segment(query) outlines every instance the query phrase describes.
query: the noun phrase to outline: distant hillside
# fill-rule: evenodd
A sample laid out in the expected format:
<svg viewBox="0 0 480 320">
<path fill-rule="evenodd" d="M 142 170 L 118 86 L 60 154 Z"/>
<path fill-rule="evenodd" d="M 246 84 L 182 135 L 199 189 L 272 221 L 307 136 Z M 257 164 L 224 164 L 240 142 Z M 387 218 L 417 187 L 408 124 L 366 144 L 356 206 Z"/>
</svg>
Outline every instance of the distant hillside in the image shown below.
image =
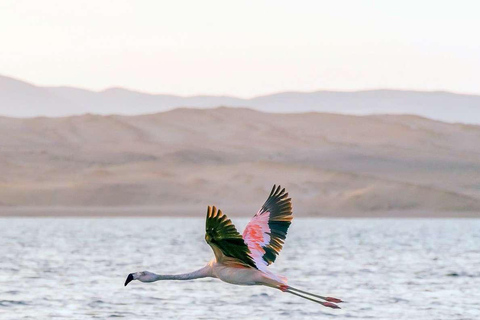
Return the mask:
<svg viewBox="0 0 480 320">
<path fill-rule="evenodd" d="M 119 88 L 114 88 L 99 92 L 67 87 L 40 87 L 14 79 L 0 76 L 0 114 L 15 117 L 49 116 L 54 117 L 75 115 L 88 113 L 99 114 L 114 114 L 135 115 L 165 111 L 180 107 L 209 108 L 221 106 L 246 107 L 265 112 L 280 112 L 291 113 L 315 111 L 348 114 L 413 114 L 441 121 L 480 124 L 480 96 L 455 94 L 446 92 L 426 92 L 387 90 L 376 90 L 352 92 L 342 92 L 322 91 L 306 93 L 296 92 L 288 92 L 269 95 L 248 99 L 220 96 L 202 96 L 184 97 L 169 95 L 142 93 Z"/>
<path fill-rule="evenodd" d="M 158 208 L 164 214 L 188 213 L 203 216 L 207 205 L 216 204 L 228 214 L 254 214 L 275 182 L 288 188 L 294 200 L 294 211 L 297 216 L 400 215 L 414 212 L 419 215 L 443 215 L 447 212 L 480 214 L 480 126 L 441 123 L 416 116 L 353 116 L 317 113 L 295 114 L 274 114 L 239 108 L 217 108 L 208 110 L 180 109 L 156 114 L 133 116 L 111 116 L 87 115 L 57 118 L 36 118 L 24 119 L 0 117 L 0 213 L 15 206 L 50 206 L 83 207 L 116 206 Z"/>
</svg>

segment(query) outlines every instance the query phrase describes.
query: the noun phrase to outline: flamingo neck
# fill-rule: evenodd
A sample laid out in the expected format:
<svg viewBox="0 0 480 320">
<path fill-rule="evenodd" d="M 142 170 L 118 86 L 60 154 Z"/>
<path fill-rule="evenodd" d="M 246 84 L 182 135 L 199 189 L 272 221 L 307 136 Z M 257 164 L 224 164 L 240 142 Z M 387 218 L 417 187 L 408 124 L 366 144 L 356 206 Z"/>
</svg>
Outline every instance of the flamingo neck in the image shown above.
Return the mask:
<svg viewBox="0 0 480 320">
<path fill-rule="evenodd" d="M 195 271 L 189 273 L 170 275 L 156 275 L 156 277 L 154 281 L 167 280 L 188 280 L 201 278 L 210 277 L 212 276 L 211 268 L 208 265 L 204 267 Z"/>
</svg>

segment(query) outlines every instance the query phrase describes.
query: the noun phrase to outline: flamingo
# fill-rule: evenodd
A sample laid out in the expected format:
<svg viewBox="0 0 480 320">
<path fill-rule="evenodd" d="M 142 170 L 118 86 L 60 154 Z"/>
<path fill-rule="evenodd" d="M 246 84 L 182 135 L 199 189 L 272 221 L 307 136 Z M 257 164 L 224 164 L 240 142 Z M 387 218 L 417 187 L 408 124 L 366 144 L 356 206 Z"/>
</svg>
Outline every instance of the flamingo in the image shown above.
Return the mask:
<svg viewBox="0 0 480 320">
<path fill-rule="evenodd" d="M 291 200 L 283 187 L 274 185 L 267 200 L 247 225 L 241 236 L 229 218 L 214 206 L 208 206 L 206 221 L 206 230 L 205 239 L 212 249 L 215 257 L 204 267 L 190 273 L 171 275 L 161 275 L 146 271 L 130 273 L 125 282 L 125 286 L 133 280 L 137 280 L 147 283 L 162 280 L 188 280 L 209 277 L 217 278 L 228 283 L 238 285 L 261 285 L 274 288 L 320 304 L 326 307 L 337 309 L 341 308 L 335 303 L 342 303 L 340 299 L 322 296 L 294 288 L 288 285 L 285 277 L 272 273 L 267 267 L 274 262 L 281 250 L 289 227 L 293 218 Z"/>
</svg>

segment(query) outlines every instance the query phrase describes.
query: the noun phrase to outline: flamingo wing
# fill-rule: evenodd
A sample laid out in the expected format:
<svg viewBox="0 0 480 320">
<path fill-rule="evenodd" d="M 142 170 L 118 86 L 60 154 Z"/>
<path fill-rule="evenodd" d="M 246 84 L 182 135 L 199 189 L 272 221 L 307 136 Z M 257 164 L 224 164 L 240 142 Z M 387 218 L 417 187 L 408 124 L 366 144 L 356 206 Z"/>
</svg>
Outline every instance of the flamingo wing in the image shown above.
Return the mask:
<svg viewBox="0 0 480 320">
<path fill-rule="evenodd" d="M 259 268 L 265 267 L 273 263 L 280 252 L 283 246 L 287 233 L 289 227 L 293 218 L 291 200 L 285 191 L 279 184 L 278 188 L 274 185 L 268 198 L 264 204 L 247 225 L 243 233 L 243 238 L 249 249 L 258 269 Z"/>
<path fill-rule="evenodd" d="M 250 251 L 248 247 L 230 219 L 214 206 L 213 208 L 209 206 L 207 212 L 205 241 L 211 246 L 218 261 L 226 263 L 227 262 L 256 268 L 256 265 L 250 254 Z"/>
</svg>

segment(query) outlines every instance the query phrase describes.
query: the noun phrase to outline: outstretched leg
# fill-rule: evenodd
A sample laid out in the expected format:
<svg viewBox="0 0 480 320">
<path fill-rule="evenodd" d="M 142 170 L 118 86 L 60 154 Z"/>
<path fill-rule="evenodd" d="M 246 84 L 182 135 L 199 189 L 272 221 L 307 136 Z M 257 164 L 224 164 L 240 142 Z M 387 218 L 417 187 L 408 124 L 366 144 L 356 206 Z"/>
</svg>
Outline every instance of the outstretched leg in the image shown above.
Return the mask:
<svg viewBox="0 0 480 320">
<path fill-rule="evenodd" d="M 311 296 L 316 297 L 329 302 L 337 303 L 341 303 L 344 302 L 340 299 L 332 297 L 325 297 L 311 293 L 294 288 L 290 286 L 288 286 L 288 289 L 301 293 L 306 294 Z"/>
<path fill-rule="evenodd" d="M 341 300 L 336 298 L 330 297 L 325 297 L 297 289 L 287 285 L 283 285 L 279 286 L 280 291 L 286 292 L 320 304 L 326 307 L 337 309 L 340 309 L 340 307 L 334 303 L 340 303 L 343 301 Z M 320 301 L 316 299 L 312 298 L 313 297 L 318 298 L 326 301 L 327 302 Z"/>
</svg>

